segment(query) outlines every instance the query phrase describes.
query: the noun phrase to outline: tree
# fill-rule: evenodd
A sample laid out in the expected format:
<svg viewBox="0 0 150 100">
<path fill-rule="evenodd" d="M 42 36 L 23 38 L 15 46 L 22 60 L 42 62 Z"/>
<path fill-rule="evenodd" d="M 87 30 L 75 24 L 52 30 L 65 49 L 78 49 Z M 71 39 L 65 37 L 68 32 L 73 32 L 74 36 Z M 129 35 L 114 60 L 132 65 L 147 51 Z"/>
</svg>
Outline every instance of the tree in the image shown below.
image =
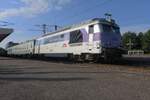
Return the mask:
<svg viewBox="0 0 150 100">
<path fill-rule="evenodd" d="M 148 30 L 148 31 L 144 33 L 140 32 L 141 33 L 128 32 L 124 33 L 122 37 L 124 49 L 125 48 L 129 50 L 135 49 L 139 50 L 143 50 L 147 53 L 150 53 L 150 30 Z"/>
<path fill-rule="evenodd" d="M 137 36 L 136 38 L 138 39 L 136 39 L 137 43 L 136 48 L 138 49 L 142 49 L 143 43 L 144 33 L 140 32 Z"/>
<path fill-rule="evenodd" d="M 150 53 L 150 30 L 149 30 L 144 34 L 143 41 L 143 46 L 142 47 L 144 51 Z"/>
<path fill-rule="evenodd" d="M 136 33 L 132 32 L 128 32 L 124 33 L 122 38 L 123 42 L 124 49 L 125 48 L 129 50 L 132 49 L 136 49 L 137 43 L 137 38 Z"/>
</svg>

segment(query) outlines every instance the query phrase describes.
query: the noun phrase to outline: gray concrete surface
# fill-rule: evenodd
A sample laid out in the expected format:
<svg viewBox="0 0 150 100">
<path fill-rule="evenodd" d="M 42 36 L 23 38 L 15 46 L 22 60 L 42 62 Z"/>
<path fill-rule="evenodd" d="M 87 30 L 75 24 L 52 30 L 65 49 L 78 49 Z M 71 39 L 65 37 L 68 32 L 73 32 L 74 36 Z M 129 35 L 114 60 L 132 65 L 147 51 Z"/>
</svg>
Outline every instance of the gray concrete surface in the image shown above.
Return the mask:
<svg viewBox="0 0 150 100">
<path fill-rule="evenodd" d="M 119 65 L 99 64 L 75 64 L 59 62 L 34 60 L 21 59 L 2 57 L 0 57 L 0 100 L 150 100 L 150 71 L 148 63 L 146 67 L 142 67 L 142 62 L 140 66 L 133 64 L 132 65 L 128 64 Z"/>
</svg>

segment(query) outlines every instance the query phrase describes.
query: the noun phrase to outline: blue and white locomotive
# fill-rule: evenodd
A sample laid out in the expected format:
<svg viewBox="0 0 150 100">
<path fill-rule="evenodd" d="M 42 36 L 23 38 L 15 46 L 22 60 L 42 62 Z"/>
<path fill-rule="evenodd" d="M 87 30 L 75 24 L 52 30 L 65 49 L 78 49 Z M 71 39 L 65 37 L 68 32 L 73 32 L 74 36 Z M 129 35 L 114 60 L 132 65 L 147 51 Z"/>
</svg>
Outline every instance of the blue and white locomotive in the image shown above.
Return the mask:
<svg viewBox="0 0 150 100">
<path fill-rule="evenodd" d="M 119 27 L 115 22 L 115 21 L 111 19 L 100 18 L 96 18 L 79 24 L 78 25 L 74 25 L 60 29 L 54 32 L 48 33 L 47 34 L 40 37 L 20 44 L 12 47 L 7 48 L 8 54 L 9 55 L 30 55 L 39 56 L 58 57 L 67 57 L 71 59 L 82 60 L 82 61 L 87 60 L 98 60 L 99 58 L 103 58 L 107 60 L 110 60 L 116 58 L 120 58 L 122 54 L 122 48 L 121 50 L 122 45 L 122 41 Z"/>
</svg>

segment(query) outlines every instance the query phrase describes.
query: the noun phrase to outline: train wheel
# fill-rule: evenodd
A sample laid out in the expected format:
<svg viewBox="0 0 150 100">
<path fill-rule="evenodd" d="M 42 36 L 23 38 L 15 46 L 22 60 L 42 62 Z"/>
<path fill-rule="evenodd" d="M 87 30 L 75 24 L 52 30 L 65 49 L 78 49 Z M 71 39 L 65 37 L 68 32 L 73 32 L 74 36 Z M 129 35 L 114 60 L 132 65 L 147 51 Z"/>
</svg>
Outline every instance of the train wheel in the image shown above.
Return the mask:
<svg viewBox="0 0 150 100">
<path fill-rule="evenodd" d="M 68 54 L 68 56 L 67 57 L 69 61 L 73 61 L 74 59 L 74 58 L 73 54 Z"/>
<path fill-rule="evenodd" d="M 82 59 L 82 55 L 73 55 L 73 61 L 77 63 L 81 63 L 84 62 L 83 57 Z"/>
<path fill-rule="evenodd" d="M 105 52 L 104 55 L 104 62 L 107 63 L 112 64 L 114 62 L 113 55 L 110 55 Z"/>
</svg>

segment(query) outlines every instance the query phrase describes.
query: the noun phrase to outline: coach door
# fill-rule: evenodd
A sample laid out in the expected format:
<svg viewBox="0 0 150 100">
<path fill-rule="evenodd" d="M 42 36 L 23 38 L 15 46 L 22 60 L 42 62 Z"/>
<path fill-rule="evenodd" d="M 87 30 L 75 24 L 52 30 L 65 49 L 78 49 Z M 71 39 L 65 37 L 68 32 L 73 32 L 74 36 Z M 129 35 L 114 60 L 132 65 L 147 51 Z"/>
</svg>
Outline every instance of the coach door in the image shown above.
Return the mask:
<svg viewBox="0 0 150 100">
<path fill-rule="evenodd" d="M 40 52 L 41 40 L 40 40 L 38 44 L 38 54 L 40 54 Z"/>
<path fill-rule="evenodd" d="M 93 49 L 94 39 L 94 25 L 90 25 L 89 28 L 89 50 L 92 50 Z"/>
<path fill-rule="evenodd" d="M 35 53 L 38 54 L 40 53 L 40 40 L 36 40 L 35 47 Z"/>
</svg>

